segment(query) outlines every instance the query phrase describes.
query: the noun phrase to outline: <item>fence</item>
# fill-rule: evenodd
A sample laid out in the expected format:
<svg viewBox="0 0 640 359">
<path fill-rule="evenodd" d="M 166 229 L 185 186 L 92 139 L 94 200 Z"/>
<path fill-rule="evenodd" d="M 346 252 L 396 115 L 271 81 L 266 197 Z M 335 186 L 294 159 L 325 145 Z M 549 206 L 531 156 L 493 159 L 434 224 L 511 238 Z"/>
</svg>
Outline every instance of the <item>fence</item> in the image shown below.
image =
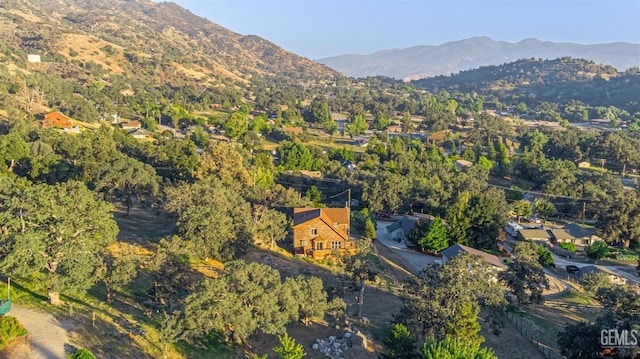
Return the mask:
<svg viewBox="0 0 640 359">
<path fill-rule="evenodd" d="M 541 342 L 535 338 L 535 330 L 533 329 L 531 324 L 519 318 L 511 312 L 507 312 L 507 316 L 516 329 L 528 340 L 535 345 L 539 352 L 547 359 L 563 359 L 565 358 L 558 353 L 557 349 L 553 348 L 546 344 Z"/>
</svg>

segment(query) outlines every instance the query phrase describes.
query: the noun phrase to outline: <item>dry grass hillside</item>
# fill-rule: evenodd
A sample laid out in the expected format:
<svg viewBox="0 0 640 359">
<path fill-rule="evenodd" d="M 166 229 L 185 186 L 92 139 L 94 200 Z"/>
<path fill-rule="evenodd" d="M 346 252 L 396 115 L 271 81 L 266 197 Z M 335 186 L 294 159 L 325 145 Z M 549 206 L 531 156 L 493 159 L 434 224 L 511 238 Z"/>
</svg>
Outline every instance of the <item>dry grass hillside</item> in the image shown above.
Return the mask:
<svg viewBox="0 0 640 359">
<path fill-rule="evenodd" d="M 25 54 L 40 54 L 44 62 L 88 64 L 101 67 L 106 73 L 123 74 L 158 83 L 168 83 L 175 87 L 197 81 L 202 84 L 235 84 L 242 87 L 255 75 L 286 75 L 293 78 L 334 78 L 341 75 L 325 66 L 288 52 L 268 41 L 255 36 L 242 36 L 193 14 L 173 2 L 158 3 L 148 0 L 1 0 L 0 5 L 0 52 L 11 55 L 14 61 L 25 61 Z M 65 66 L 59 66 L 58 72 L 64 76 Z"/>
</svg>

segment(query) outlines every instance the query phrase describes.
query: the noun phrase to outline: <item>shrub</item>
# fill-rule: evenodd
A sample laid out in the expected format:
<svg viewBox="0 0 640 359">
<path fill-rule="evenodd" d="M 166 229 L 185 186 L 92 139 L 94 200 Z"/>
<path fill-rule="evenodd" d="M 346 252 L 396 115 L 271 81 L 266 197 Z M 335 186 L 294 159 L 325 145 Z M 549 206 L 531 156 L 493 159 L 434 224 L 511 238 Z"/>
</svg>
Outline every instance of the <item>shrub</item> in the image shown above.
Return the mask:
<svg viewBox="0 0 640 359">
<path fill-rule="evenodd" d="M 577 248 L 575 244 L 571 243 L 560 243 L 560 248 L 561 248 L 570 252 L 575 253 L 577 250 Z"/>
<path fill-rule="evenodd" d="M 13 338 L 22 336 L 27 334 L 26 330 L 19 322 L 16 318 L 8 316 L 2 316 L 0 319 L 0 349 L 4 348 L 8 344 L 10 343 Z"/>
<path fill-rule="evenodd" d="M 67 357 L 70 359 L 96 359 L 96 356 L 86 349 L 80 349 L 71 354 Z"/>
</svg>

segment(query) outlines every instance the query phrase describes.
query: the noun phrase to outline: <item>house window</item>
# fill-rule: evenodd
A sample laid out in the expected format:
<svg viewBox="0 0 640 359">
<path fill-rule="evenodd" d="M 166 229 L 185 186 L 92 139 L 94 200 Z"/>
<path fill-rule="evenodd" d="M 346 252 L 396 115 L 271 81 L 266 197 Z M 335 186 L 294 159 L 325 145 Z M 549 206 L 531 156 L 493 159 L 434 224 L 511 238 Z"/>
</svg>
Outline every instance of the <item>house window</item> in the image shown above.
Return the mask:
<svg viewBox="0 0 640 359">
<path fill-rule="evenodd" d="M 340 241 L 332 241 L 331 244 L 331 248 L 334 249 L 338 249 L 342 248 L 342 242 Z"/>
<path fill-rule="evenodd" d="M 300 246 L 305 246 L 307 245 L 307 241 L 306 240 L 302 240 L 301 242 L 300 240 Z"/>
<path fill-rule="evenodd" d="M 317 228 L 311 228 L 310 233 L 311 231 L 311 236 L 316 236 L 318 235 L 318 231 Z"/>
<path fill-rule="evenodd" d="M 317 242 L 316 245 L 316 250 L 322 250 L 324 249 L 323 242 Z"/>
</svg>

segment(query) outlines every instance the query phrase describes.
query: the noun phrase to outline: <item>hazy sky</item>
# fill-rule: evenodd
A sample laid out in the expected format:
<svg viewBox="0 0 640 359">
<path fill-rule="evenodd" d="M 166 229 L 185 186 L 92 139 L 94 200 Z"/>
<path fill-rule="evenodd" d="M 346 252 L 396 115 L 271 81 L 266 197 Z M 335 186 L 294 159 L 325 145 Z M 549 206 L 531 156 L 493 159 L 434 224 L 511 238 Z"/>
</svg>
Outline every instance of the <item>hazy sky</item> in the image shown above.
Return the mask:
<svg viewBox="0 0 640 359">
<path fill-rule="evenodd" d="M 515 42 L 528 38 L 535 38 L 546 41 L 588 44 L 615 42 L 640 43 L 640 0 L 174 0 L 192 12 L 228 29 L 244 35 L 258 35 L 294 53 L 312 59 L 344 54 L 369 54 L 382 49 L 403 48 L 419 45 L 435 45 L 477 36 L 487 36 L 495 40 Z"/>
</svg>

